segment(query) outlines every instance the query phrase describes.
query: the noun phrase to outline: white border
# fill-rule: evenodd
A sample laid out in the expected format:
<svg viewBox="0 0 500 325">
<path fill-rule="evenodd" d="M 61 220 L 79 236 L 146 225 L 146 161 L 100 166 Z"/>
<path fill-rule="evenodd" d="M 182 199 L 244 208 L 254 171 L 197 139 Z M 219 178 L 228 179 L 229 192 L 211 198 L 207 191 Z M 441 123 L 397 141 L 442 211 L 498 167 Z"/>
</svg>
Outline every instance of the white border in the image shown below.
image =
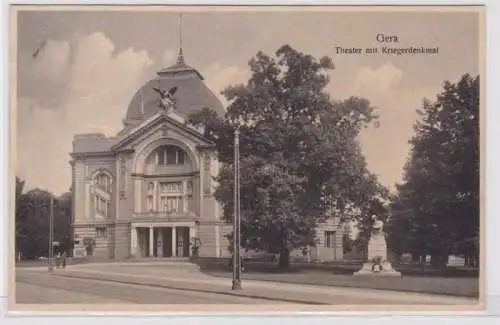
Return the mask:
<svg viewBox="0 0 500 325">
<path fill-rule="evenodd" d="M 387 1 L 265 1 L 261 0 L 249 1 L 208 0 L 188 1 L 177 0 L 167 2 L 171 4 L 332 4 L 357 5 L 472 5 L 486 4 L 487 45 L 486 72 L 486 88 L 487 101 L 486 116 L 486 136 L 488 140 L 486 144 L 486 223 L 485 227 L 487 247 L 486 252 L 486 303 L 488 316 L 465 316 L 452 318 L 440 316 L 432 316 L 432 321 L 447 320 L 457 324 L 479 320 L 484 323 L 495 323 L 493 315 L 500 316 L 500 289 L 498 251 L 491 248 L 500 246 L 495 237 L 500 229 L 500 217 L 494 214 L 499 210 L 500 200 L 495 200 L 494 195 L 500 187 L 497 166 L 500 166 L 499 156 L 495 149 L 495 131 L 499 129 L 497 125 L 500 121 L 500 106 L 498 86 L 500 82 L 500 71 L 498 38 L 500 9 L 499 1 Z M 2 266 L 0 273 L 2 288 L 2 302 L 3 316 L 7 307 L 7 265 L 9 238 L 8 211 L 8 164 L 9 138 L 8 65 L 8 16 L 9 10 L 7 1 L 2 1 L 0 18 L 3 34 L 1 38 L 2 46 L 2 64 L 0 70 L 3 77 L 3 87 L 0 87 L 0 96 L 2 100 L 2 132 L 1 151 L 3 155 L 0 161 L 2 165 L 0 176 L 2 180 L 0 203 L 3 213 L 0 226 L 4 233 L 0 242 L 2 254 Z M 369 322 L 404 322 L 408 324 L 425 321 L 424 316 L 392 316 L 397 313 L 392 312 L 391 316 L 366 317 L 373 313 L 358 313 L 331 319 L 324 314 L 317 316 L 306 316 L 280 317 L 279 320 L 272 316 L 236 316 L 239 322 L 247 324 L 254 320 L 263 324 L 282 320 L 287 323 L 295 321 L 300 322 L 310 320 L 319 325 L 333 322 L 363 324 Z M 47 321 L 66 324 L 70 322 L 75 325 L 93 323 L 99 323 L 116 320 L 121 324 L 129 324 L 135 321 L 164 323 L 164 319 L 157 317 L 148 318 L 107 316 L 98 318 L 94 316 L 79 317 L 60 316 L 39 318 L 43 322 Z M 12 4 L 119 4 L 123 5 L 140 4 L 164 4 L 168 1 L 123 1 L 118 0 L 98 1 L 93 0 L 81 1 L 11 1 Z M 226 316 L 205 318 L 192 317 L 187 316 L 170 316 L 169 320 L 174 318 L 187 324 L 196 324 L 202 321 L 206 323 L 229 324 L 236 321 Z M 32 319 L 17 316 L 3 319 L 2 323 L 31 323 Z"/>
</svg>

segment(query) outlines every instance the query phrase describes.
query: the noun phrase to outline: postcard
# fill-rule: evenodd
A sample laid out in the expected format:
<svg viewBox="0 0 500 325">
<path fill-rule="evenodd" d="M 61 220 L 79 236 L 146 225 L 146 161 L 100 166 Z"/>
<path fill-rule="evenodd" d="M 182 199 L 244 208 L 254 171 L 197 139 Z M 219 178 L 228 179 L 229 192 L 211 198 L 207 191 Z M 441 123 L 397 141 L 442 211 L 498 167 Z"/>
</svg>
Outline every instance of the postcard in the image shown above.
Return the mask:
<svg viewBox="0 0 500 325">
<path fill-rule="evenodd" d="M 10 12 L 11 222 L 11 271 L 9 305 L 10 312 L 224 312 L 407 311 L 480 312 L 484 306 L 483 166 L 482 157 L 484 110 L 484 6 L 169 6 L 11 5 Z"/>
</svg>

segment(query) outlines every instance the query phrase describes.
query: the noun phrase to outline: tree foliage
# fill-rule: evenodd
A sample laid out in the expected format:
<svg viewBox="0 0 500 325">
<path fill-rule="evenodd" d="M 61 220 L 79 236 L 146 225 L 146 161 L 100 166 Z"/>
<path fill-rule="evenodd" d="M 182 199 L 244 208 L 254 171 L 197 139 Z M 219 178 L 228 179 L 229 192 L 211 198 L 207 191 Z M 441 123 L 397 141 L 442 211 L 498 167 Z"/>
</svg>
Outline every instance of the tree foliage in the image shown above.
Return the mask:
<svg viewBox="0 0 500 325">
<path fill-rule="evenodd" d="M 478 253 L 479 214 L 479 78 L 465 74 L 457 83 L 445 82 L 443 92 L 438 94 L 435 102 L 425 101 L 422 110 L 417 111 L 422 119 L 415 124 L 415 135 L 410 142 L 412 150 L 404 172 L 404 183 L 398 187 L 398 195 L 393 205 L 394 215 L 391 225 L 392 229 L 392 245 L 401 251 L 407 251 L 419 254 L 432 254 L 435 263 L 443 262 L 449 254 L 464 254 L 470 258 Z"/>
<path fill-rule="evenodd" d="M 259 51 L 249 62 L 251 76 L 247 83 L 228 87 L 222 93 L 231 102 L 224 117 L 220 117 L 208 108 L 190 117 L 189 123 L 198 126 L 203 125 L 205 136 L 216 144 L 219 161 L 223 163 L 223 167 L 217 179 L 219 185 L 215 193 L 216 198 L 222 203 L 225 221 L 231 222 L 234 214 L 233 190 L 234 186 L 233 143 L 234 131 L 238 126 L 240 133 L 241 207 L 242 223 L 242 243 L 244 247 L 286 253 L 291 249 L 315 242 L 315 227 L 329 215 L 328 211 L 344 216 L 352 206 L 366 212 L 376 198 L 385 194 L 385 190 L 368 170 L 357 139 L 362 128 L 377 120 L 374 107 L 365 99 L 353 97 L 342 101 L 333 101 L 325 90 L 329 80 L 328 72 L 334 68 L 330 58 L 324 57 L 319 60 L 285 45 L 277 50 L 275 59 Z"/>
<path fill-rule="evenodd" d="M 52 195 L 54 204 L 53 210 L 54 230 L 54 241 L 60 241 L 60 251 L 69 251 L 71 247 L 71 193 L 66 193 L 57 198 L 51 193 L 45 190 L 35 189 L 23 193 L 24 182 L 17 178 L 16 179 L 16 252 L 21 253 L 24 258 L 31 259 L 41 256 L 48 256 L 49 230 L 50 198 Z"/>
</svg>

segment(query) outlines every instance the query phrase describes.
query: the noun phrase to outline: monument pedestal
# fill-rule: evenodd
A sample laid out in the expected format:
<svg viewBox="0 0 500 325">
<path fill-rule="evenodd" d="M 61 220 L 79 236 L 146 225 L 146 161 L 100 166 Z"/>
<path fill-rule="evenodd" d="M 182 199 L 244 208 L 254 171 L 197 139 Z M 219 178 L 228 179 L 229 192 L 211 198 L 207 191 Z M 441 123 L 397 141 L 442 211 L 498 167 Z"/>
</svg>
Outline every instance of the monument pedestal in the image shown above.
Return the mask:
<svg viewBox="0 0 500 325">
<path fill-rule="evenodd" d="M 355 276 L 363 275 L 374 276 L 401 276 L 401 273 L 393 269 L 391 263 L 387 261 L 385 261 L 376 266 L 375 263 L 371 262 L 366 262 L 361 269 L 353 274 Z"/>
<path fill-rule="evenodd" d="M 384 276 L 401 276 L 401 273 L 393 269 L 391 263 L 387 261 L 387 249 L 385 237 L 381 231 L 382 225 L 377 225 L 377 230 L 370 238 L 368 245 L 368 262 L 364 263 L 363 267 L 359 271 L 354 273 L 353 275 L 361 275 Z"/>
</svg>

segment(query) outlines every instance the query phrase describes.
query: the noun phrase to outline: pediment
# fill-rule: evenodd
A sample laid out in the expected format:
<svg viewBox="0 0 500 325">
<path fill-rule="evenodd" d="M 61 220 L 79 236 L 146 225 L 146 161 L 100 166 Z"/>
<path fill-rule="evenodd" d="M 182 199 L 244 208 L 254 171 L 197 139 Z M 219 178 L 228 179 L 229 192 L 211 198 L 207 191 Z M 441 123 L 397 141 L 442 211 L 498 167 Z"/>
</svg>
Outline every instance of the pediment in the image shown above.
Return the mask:
<svg viewBox="0 0 500 325">
<path fill-rule="evenodd" d="M 181 119 L 174 115 L 169 115 L 163 112 L 153 116 L 142 123 L 138 125 L 122 136 L 112 148 L 113 151 L 121 151 L 132 150 L 142 143 L 151 138 L 166 137 L 172 137 L 189 142 L 195 146 L 206 147 L 212 147 L 215 145 L 208 140 L 197 130 L 185 124 Z"/>
</svg>

